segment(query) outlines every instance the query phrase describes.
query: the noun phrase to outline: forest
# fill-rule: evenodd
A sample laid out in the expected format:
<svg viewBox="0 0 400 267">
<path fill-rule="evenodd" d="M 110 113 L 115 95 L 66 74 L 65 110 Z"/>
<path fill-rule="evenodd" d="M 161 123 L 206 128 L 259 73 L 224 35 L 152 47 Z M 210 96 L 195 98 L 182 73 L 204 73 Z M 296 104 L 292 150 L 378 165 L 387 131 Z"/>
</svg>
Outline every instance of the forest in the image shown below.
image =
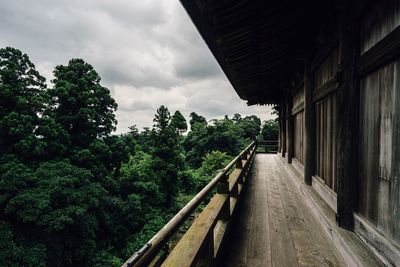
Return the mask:
<svg viewBox="0 0 400 267">
<path fill-rule="evenodd" d="M 264 123 L 255 115 L 243 117 L 239 114 L 221 119 L 208 120 L 199 114 L 191 112 L 188 123 L 180 111 L 171 114 L 167 107 L 161 105 L 155 112 L 152 127 L 139 130 L 133 121 L 128 133 L 118 135 L 114 133 L 117 123 L 115 115 L 117 104 L 112 97 L 109 89 L 101 85 L 101 78 L 91 65 L 81 59 L 72 59 L 65 65 L 56 66 L 53 72 L 54 77 L 50 87 L 26 54 L 14 48 L 9 47 L 0 49 L 0 266 L 119 266 L 146 242 L 222 168 L 256 136 L 261 135 L 268 139 L 277 138 L 277 123 L 273 119 Z"/>
</svg>

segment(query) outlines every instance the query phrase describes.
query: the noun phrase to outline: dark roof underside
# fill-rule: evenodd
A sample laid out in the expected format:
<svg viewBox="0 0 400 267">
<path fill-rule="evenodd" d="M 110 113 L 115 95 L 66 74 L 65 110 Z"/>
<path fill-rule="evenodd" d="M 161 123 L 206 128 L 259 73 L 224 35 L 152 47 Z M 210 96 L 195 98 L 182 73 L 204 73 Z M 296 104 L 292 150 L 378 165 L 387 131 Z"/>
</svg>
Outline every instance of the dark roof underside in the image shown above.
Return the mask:
<svg viewBox="0 0 400 267">
<path fill-rule="evenodd" d="M 269 104 L 278 103 L 284 93 L 284 88 L 289 82 L 295 68 L 302 65 L 307 47 L 307 41 L 311 33 L 312 22 L 315 22 L 316 6 L 309 1 L 298 1 L 272 0 L 268 1 L 254 0 L 229 1 L 224 0 L 180 0 L 236 91 L 242 99 L 247 100 L 249 104 Z"/>
</svg>

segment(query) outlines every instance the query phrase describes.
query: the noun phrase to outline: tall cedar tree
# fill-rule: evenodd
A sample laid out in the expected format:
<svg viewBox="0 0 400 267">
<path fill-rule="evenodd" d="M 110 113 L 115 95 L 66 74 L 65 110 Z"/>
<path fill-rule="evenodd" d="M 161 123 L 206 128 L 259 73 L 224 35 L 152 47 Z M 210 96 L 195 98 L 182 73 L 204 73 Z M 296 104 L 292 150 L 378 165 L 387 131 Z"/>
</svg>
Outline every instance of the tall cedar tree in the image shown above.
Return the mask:
<svg viewBox="0 0 400 267">
<path fill-rule="evenodd" d="M 173 115 L 171 119 L 171 126 L 176 129 L 176 131 L 180 134 L 182 134 L 187 131 L 187 124 L 186 120 L 182 114 L 178 109 Z"/>
<path fill-rule="evenodd" d="M 43 112 L 45 108 L 46 98 L 46 90 L 45 78 L 41 76 L 35 68 L 34 64 L 30 61 L 28 56 L 15 48 L 8 47 L 0 49 L 0 154 L 12 154 L 16 156 L 20 159 L 25 159 L 28 161 L 32 161 L 36 155 L 33 153 L 37 152 L 35 147 L 38 140 L 35 132 L 39 124 L 40 116 Z"/>
<path fill-rule="evenodd" d="M 60 65 L 55 68 L 54 75 L 55 79 L 53 80 L 54 88 L 49 91 L 55 102 L 52 112 L 56 120 L 69 134 L 72 147 L 76 147 L 87 148 L 96 138 L 106 136 L 115 130 L 116 122 L 114 113 L 118 107 L 115 101 L 111 96 L 109 89 L 100 85 L 101 78 L 91 65 L 80 59 L 71 59 L 67 66 Z"/>
<path fill-rule="evenodd" d="M 192 112 L 190 114 L 190 119 L 189 123 L 191 128 L 193 128 L 196 123 L 204 124 L 208 124 L 207 123 L 206 119 L 202 116 L 197 114 L 198 113 Z"/>
<path fill-rule="evenodd" d="M 161 188 L 165 198 L 165 207 L 168 208 L 172 207 L 174 201 L 179 189 L 179 184 L 178 173 L 181 168 L 182 170 L 182 159 L 180 155 L 179 136 L 171 122 L 171 118 L 170 113 L 165 106 L 160 106 L 155 115 L 154 121 L 155 137 L 153 151 L 153 162 L 156 175 L 161 180 Z"/>
</svg>

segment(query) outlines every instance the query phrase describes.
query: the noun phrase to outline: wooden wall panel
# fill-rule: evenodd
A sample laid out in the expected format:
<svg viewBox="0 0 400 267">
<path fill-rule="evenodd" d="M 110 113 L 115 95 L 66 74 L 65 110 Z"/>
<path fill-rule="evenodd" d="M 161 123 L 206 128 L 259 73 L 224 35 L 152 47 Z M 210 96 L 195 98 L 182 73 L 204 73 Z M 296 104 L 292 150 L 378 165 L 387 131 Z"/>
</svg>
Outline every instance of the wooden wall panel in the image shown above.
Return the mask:
<svg viewBox="0 0 400 267">
<path fill-rule="evenodd" d="M 295 157 L 297 161 L 304 165 L 304 111 L 301 111 L 294 115 L 294 157 Z"/>
<path fill-rule="evenodd" d="M 300 110 L 304 109 L 304 85 L 293 97 L 293 109 L 294 113 L 295 113 Z"/>
<path fill-rule="evenodd" d="M 314 95 L 321 95 L 322 99 L 318 100 L 315 105 L 316 131 L 316 163 L 315 174 L 322 179 L 327 186 L 335 192 L 337 192 L 336 165 L 336 119 L 337 115 L 336 98 L 336 94 L 337 84 L 332 82 L 339 70 L 341 56 L 338 48 L 335 48 L 323 62 L 319 68 L 314 72 Z M 322 91 L 326 91 L 328 84 L 330 88 L 329 92 L 325 92 L 324 94 L 318 94 Z"/>
<path fill-rule="evenodd" d="M 335 48 L 330 54 L 323 62 L 319 68 L 315 71 L 314 78 L 314 89 L 317 90 L 320 88 L 329 81 L 334 78 L 337 73 L 339 69 L 339 64 L 340 58 L 339 49 Z"/>
<path fill-rule="evenodd" d="M 367 51 L 371 48 L 397 27 L 400 25 L 400 1 L 396 0 L 384 0 L 379 3 L 366 14 L 361 24 L 361 54 Z"/>
<path fill-rule="evenodd" d="M 303 85 L 293 97 L 292 101 L 293 105 L 292 111 L 293 117 L 293 121 L 294 141 L 293 148 L 294 158 L 299 162 L 304 165 L 304 152 L 305 154 L 304 145 L 305 140 L 304 131 L 304 126 L 305 128 L 304 121 L 304 87 Z"/>
<path fill-rule="evenodd" d="M 325 184 L 335 192 L 337 191 L 336 168 L 336 119 L 336 93 L 332 93 L 320 101 L 316 103 L 316 127 L 317 139 L 316 152 L 317 154 L 316 175 L 324 180 Z"/>
<path fill-rule="evenodd" d="M 361 81 L 360 96 L 361 94 L 360 117 L 360 159 L 359 212 L 371 222 L 388 237 L 400 242 L 400 189 L 399 185 L 400 173 L 400 87 L 400 61 L 388 65 L 370 74 Z"/>
</svg>

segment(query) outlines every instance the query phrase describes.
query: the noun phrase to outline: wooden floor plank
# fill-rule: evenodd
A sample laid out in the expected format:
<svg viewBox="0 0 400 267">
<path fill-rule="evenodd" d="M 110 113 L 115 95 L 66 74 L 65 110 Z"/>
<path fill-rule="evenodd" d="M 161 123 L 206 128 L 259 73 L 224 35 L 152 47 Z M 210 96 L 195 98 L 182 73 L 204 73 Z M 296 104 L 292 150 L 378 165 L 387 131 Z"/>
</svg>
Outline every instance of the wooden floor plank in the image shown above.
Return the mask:
<svg viewBox="0 0 400 267">
<path fill-rule="evenodd" d="M 276 155 L 257 154 L 252 169 L 252 174 L 248 181 L 247 187 L 241 199 L 238 212 L 238 218 L 234 227 L 226 259 L 221 265 L 226 266 L 343 266 L 343 264 L 335 248 L 303 199 L 299 189 L 282 164 L 276 160 Z"/>
<path fill-rule="evenodd" d="M 267 186 L 265 182 L 265 163 L 262 157 L 255 163 L 255 167 L 253 170 L 255 174 L 253 177 L 255 186 L 254 195 L 254 211 L 252 227 L 250 230 L 250 238 L 247 250 L 247 259 L 246 264 L 249 266 L 271 266 L 271 256 L 269 232 L 269 224 L 267 200 Z"/>
<path fill-rule="evenodd" d="M 272 266 L 298 266 L 298 264 L 293 242 L 292 238 L 290 234 L 286 215 L 284 210 L 278 185 L 276 181 L 279 177 L 279 171 L 271 165 L 269 159 L 266 158 L 268 169 L 266 169 L 267 173 L 267 180 L 266 180 L 268 192 L 268 211 L 270 230 L 271 245 Z"/>
<path fill-rule="evenodd" d="M 314 244 L 313 237 L 302 213 L 302 205 L 304 205 L 301 200 L 301 196 L 297 190 L 289 185 L 291 181 L 288 181 L 287 173 L 284 172 L 283 168 L 279 168 L 279 165 L 272 159 L 272 163 L 279 174 L 279 178 L 276 182 L 278 185 L 290 232 L 292 238 L 296 253 L 298 264 L 300 266 L 327 266 L 323 260 L 319 247 Z"/>
<path fill-rule="evenodd" d="M 230 248 L 230 256 L 226 260 L 222 260 L 221 265 L 224 266 L 250 266 L 246 264 L 247 256 L 247 249 L 250 238 L 249 238 L 253 220 L 255 207 L 254 202 L 254 198 L 250 197 L 242 197 L 239 207 L 238 213 L 240 217 L 236 224 L 231 238 L 236 245 Z M 246 182 L 247 191 L 250 192 L 249 195 L 255 190 L 256 185 L 256 181 L 251 176 Z M 254 165 L 255 167 L 258 161 L 255 158 Z M 254 174 L 254 167 L 253 172 Z"/>
<path fill-rule="evenodd" d="M 318 221 L 315 216 L 312 210 L 306 205 L 299 205 L 299 209 L 303 215 L 303 217 L 308 226 L 309 229 L 313 229 L 310 232 L 314 244 L 318 249 L 325 265 L 328 266 L 345 266 L 336 248 L 332 247 L 332 243 L 330 239 L 326 237 L 326 233 L 322 225 Z M 285 172 L 286 178 L 290 175 L 294 176 L 286 170 L 281 160 L 276 157 L 274 158 L 279 168 L 280 168 Z M 296 184 L 288 182 L 287 185 L 293 188 L 298 190 L 298 186 Z M 291 179 L 296 179 L 296 176 Z"/>
</svg>

